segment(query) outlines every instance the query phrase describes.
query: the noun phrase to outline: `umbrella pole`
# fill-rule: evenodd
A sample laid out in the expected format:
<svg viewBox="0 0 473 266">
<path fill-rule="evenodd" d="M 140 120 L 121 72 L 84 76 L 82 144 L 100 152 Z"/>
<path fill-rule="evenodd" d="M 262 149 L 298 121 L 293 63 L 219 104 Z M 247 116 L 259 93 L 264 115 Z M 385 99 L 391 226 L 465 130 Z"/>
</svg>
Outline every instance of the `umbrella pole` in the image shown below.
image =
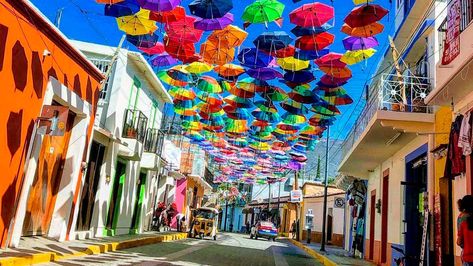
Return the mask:
<svg viewBox="0 0 473 266">
<path fill-rule="evenodd" d="M 327 128 L 326 145 L 325 158 L 325 162 L 324 193 L 323 214 L 322 235 L 321 246 L 320 251 L 326 251 L 325 249 L 326 239 L 326 235 L 327 205 L 327 199 L 328 179 L 328 165 L 329 147 L 330 129 L 330 125 L 328 125 Z"/>
</svg>

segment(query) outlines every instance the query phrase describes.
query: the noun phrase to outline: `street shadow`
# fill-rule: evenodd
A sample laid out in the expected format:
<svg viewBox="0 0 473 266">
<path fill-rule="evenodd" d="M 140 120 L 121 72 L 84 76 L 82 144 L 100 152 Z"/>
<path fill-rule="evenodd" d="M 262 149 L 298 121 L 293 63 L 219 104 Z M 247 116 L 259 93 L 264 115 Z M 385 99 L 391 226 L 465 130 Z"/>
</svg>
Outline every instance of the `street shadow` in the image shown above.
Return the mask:
<svg viewBox="0 0 473 266">
<path fill-rule="evenodd" d="M 73 91 L 81 98 L 82 98 L 82 90 L 81 85 L 80 78 L 78 74 L 77 73 L 74 77 Z"/>
<path fill-rule="evenodd" d="M 89 103 L 93 103 L 93 94 L 91 81 L 89 76 L 87 79 L 86 90 L 86 101 Z"/>
<path fill-rule="evenodd" d="M 2 71 L 4 63 L 5 52 L 6 48 L 6 42 L 8 34 L 8 27 L 2 24 L 0 24 L 0 71 Z"/>
<path fill-rule="evenodd" d="M 11 67 L 13 78 L 14 78 L 15 88 L 23 92 L 26 87 L 27 83 L 28 71 L 28 62 L 24 48 L 20 42 L 21 41 L 17 41 L 12 48 L 12 63 Z"/>
<path fill-rule="evenodd" d="M 58 261 L 54 263 L 56 264 L 66 266 L 83 266 L 83 264 L 71 263 L 72 262 Z"/>
<path fill-rule="evenodd" d="M 42 67 L 42 63 L 38 52 L 33 50 L 32 55 L 32 59 L 31 68 L 32 74 L 33 88 L 37 99 L 41 99 L 43 95 L 43 88 L 44 76 Z"/>
<path fill-rule="evenodd" d="M 56 252 L 61 252 L 63 254 L 73 254 L 73 252 L 57 245 L 55 244 L 47 244 L 47 248 L 48 247 Z"/>
</svg>

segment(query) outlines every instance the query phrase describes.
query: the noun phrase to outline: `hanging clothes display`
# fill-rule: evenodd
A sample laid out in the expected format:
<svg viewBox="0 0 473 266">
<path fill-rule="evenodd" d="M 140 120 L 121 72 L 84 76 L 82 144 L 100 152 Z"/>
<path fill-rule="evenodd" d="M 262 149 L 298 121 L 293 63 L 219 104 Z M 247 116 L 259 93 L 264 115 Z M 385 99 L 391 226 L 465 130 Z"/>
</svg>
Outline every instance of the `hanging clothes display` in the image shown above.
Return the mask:
<svg viewBox="0 0 473 266">
<path fill-rule="evenodd" d="M 462 148 L 458 146 L 459 141 L 460 131 L 462 123 L 464 116 L 462 115 L 457 116 L 452 124 L 449 137 L 449 141 L 447 153 L 447 157 L 445 169 L 444 173 L 444 177 L 453 178 L 465 172 L 465 158 L 462 151 Z"/>
<path fill-rule="evenodd" d="M 471 144 L 471 126 L 470 122 L 471 114 L 469 111 L 468 113 L 466 113 L 462 121 L 460 130 L 459 135 L 458 148 L 459 146 L 462 150 L 464 156 L 468 156 L 470 155 L 472 151 Z"/>
</svg>

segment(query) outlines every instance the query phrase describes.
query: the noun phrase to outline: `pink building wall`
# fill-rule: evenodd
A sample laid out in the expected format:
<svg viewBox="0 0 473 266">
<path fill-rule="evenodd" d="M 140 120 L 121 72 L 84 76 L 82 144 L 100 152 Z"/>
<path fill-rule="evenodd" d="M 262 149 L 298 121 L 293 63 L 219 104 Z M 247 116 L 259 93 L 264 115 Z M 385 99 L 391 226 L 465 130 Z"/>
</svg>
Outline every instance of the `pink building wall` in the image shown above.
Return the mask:
<svg viewBox="0 0 473 266">
<path fill-rule="evenodd" d="M 177 212 L 182 214 L 185 210 L 184 209 L 186 194 L 187 182 L 187 178 L 182 178 L 184 179 L 177 180 L 176 183 L 175 201 L 177 208 Z M 173 218 L 171 225 L 172 228 L 177 228 L 177 223 L 176 218 Z"/>
</svg>

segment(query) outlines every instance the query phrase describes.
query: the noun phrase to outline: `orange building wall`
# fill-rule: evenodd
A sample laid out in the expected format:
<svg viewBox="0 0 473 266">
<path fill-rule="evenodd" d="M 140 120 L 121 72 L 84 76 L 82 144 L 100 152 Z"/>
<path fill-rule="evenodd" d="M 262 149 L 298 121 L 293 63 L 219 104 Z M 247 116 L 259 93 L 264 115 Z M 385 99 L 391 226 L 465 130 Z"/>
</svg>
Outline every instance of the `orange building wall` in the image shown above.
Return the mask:
<svg viewBox="0 0 473 266">
<path fill-rule="evenodd" d="M 100 73 L 95 70 L 60 37 L 32 10 L 20 0 L 0 0 L 0 101 L 0 123 L 3 127 L 0 131 L 0 167 L 2 174 L 0 178 L 0 244 L 3 248 L 6 243 L 7 232 L 14 213 L 23 178 L 25 159 L 34 125 L 35 118 L 39 116 L 50 75 L 54 77 L 88 102 L 93 104 L 94 115 L 98 93 L 98 88 L 101 77 Z M 93 124 L 92 116 L 87 136 L 90 136 Z M 43 52 L 46 49 L 51 52 L 50 56 L 43 57 Z"/>
</svg>

